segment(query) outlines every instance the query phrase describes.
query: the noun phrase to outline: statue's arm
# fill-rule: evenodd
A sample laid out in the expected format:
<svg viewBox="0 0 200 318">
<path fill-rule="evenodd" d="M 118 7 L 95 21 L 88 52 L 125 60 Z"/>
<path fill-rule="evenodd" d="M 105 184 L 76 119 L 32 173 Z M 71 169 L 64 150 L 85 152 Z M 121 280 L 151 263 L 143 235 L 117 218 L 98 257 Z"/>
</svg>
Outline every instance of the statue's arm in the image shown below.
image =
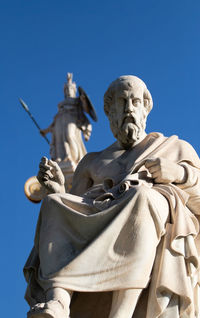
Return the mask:
<svg viewBox="0 0 200 318">
<path fill-rule="evenodd" d="M 52 130 L 54 126 L 55 121 L 53 119 L 53 121 L 46 129 L 42 129 L 41 128 L 40 133 L 43 137 L 44 136 L 48 133 L 53 131 Z"/>
<path fill-rule="evenodd" d="M 168 159 L 160 157 L 155 158 L 147 159 L 145 163 L 145 166 L 151 175 L 151 176 L 154 180 L 155 183 L 166 184 L 170 183 L 181 184 L 186 182 L 187 174 L 185 168 L 177 163 L 174 162 Z"/>
<path fill-rule="evenodd" d="M 93 162 L 97 155 L 97 153 L 89 153 L 84 156 L 84 157 L 79 163 L 75 171 L 73 178 L 72 189 L 71 187 L 70 193 L 72 194 L 81 196 L 82 195 L 92 186 L 94 182 L 93 177 L 91 171 L 91 167 L 93 163 Z"/>
<path fill-rule="evenodd" d="M 186 155 L 185 153 L 184 158 L 184 159 L 179 162 L 179 166 L 183 167 L 185 171 L 185 180 L 179 184 L 177 184 L 180 188 L 187 192 L 190 196 L 199 196 L 199 200 L 200 198 L 200 160 L 195 150 L 188 142 L 182 140 L 180 141 L 182 149 L 180 147 L 181 151 L 184 147 Z"/>
<path fill-rule="evenodd" d="M 193 167 L 190 162 L 186 160 L 179 163 L 176 163 L 164 158 L 158 157 L 160 158 L 146 159 L 145 165 L 154 180 L 155 183 L 165 184 L 172 183 L 179 187 L 185 191 L 190 195 L 200 195 L 200 169 Z"/>
<path fill-rule="evenodd" d="M 179 164 L 181 165 L 185 168 L 186 174 L 186 181 L 183 183 L 178 185 L 178 187 L 185 191 L 189 196 L 188 200 L 187 205 L 195 214 L 200 214 L 200 169 L 197 168 L 192 166 L 189 162 L 183 162 Z"/>
<path fill-rule="evenodd" d="M 188 202 L 188 206 L 195 214 L 200 214 L 200 161 L 198 156 L 192 146 L 185 141 L 181 141 L 179 151 L 182 151 L 184 147 L 184 159 L 176 163 L 169 160 L 165 158 L 155 158 L 146 160 L 145 165 L 154 180 L 155 183 L 159 183 L 163 184 L 172 183 L 178 187 L 186 192 L 189 196 Z"/>
<path fill-rule="evenodd" d="M 200 198 L 200 170 L 196 168 L 191 166 L 190 164 L 186 162 L 182 162 L 180 165 L 183 167 L 184 167 L 186 174 L 185 182 L 178 184 L 179 187 L 184 190 L 190 195 L 198 195 Z"/>
</svg>

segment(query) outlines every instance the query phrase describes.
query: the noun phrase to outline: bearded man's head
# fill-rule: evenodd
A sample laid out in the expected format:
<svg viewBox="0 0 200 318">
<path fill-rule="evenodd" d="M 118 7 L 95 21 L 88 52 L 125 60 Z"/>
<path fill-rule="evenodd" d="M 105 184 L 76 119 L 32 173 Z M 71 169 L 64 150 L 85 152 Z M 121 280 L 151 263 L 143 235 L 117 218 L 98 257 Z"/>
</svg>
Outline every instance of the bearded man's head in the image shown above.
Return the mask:
<svg viewBox="0 0 200 318">
<path fill-rule="evenodd" d="M 147 88 L 145 84 L 142 80 L 135 76 L 127 75 L 129 76 L 122 76 L 118 78 L 110 84 L 104 96 L 104 110 L 109 119 L 111 129 L 113 134 L 124 148 L 128 148 L 132 146 L 136 141 L 140 139 L 141 135 L 144 133 L 146 125 L 146 121 L 148 114 L 153 107 L 153 103 L 151 95 Z"/>
</svg>

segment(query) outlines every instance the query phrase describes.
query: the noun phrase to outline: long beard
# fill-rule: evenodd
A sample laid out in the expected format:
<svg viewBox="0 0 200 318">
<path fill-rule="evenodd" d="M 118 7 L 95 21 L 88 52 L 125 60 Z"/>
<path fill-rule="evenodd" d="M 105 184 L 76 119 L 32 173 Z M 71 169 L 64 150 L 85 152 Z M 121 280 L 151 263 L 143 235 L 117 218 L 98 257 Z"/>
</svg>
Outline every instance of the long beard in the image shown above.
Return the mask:
<svg viewBox="0 0 200 318">
<path fill-rule="evenodd" d="M 146 120 L 144 119 L 137 120 L 137 119 L 133 117 L 129 117 L 124 119 L 122 123 L 120 123 L 120 124 L 115 121 L 111 121 L 110 124 L 111 129 L 114 135 L 120 143 L 124 148 L 128 148 L 132 146 L 140 137 L 143 132 L 144 132 L 146 124 Z"/>
</svg>

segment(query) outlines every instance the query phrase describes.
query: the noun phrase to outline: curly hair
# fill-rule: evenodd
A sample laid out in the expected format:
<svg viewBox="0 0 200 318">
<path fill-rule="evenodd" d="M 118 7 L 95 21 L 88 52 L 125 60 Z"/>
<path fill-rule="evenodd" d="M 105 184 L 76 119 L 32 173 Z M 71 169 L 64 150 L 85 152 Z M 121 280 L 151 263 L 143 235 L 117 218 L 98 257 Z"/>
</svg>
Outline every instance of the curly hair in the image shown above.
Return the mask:
<svg viewBox="0 0 200 318">
<path fill-rule="evenodd" d="M 111 83 L 104 95 L 104 111 L 107 116 L 108 116 L 110 109 L 110 107 L 113 103 L 113 98 L 117 90 L 120 86 L 123 86 L 127 88 L 129 87 L 142 86 L 143 88 L 143 94 L 144 104 L 146 108 L 148 113 L 150 112 L 153 106 L 153 102 L 152 97 L 144 82 L 142 80 L 135 76 L 129 75 L 125 76 L 121 76 Z"/>
</svg>

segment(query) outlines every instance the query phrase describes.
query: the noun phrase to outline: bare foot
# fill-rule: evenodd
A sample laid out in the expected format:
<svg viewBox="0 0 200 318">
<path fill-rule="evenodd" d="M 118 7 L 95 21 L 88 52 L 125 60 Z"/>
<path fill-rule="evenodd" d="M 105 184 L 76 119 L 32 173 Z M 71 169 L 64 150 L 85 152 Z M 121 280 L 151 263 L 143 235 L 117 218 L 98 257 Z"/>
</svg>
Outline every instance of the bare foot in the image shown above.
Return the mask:
<svg viewBox="0 0 200 318">
<path fill-rule="evenodd" d="M 51 300 L 45 303 L 39 303 L 32 307 L 30 311 L 28 312 L 27 317 L 30 318 L 69 318 L 67 312 L 62 304 L 59 300 Z"/>
</svg>

